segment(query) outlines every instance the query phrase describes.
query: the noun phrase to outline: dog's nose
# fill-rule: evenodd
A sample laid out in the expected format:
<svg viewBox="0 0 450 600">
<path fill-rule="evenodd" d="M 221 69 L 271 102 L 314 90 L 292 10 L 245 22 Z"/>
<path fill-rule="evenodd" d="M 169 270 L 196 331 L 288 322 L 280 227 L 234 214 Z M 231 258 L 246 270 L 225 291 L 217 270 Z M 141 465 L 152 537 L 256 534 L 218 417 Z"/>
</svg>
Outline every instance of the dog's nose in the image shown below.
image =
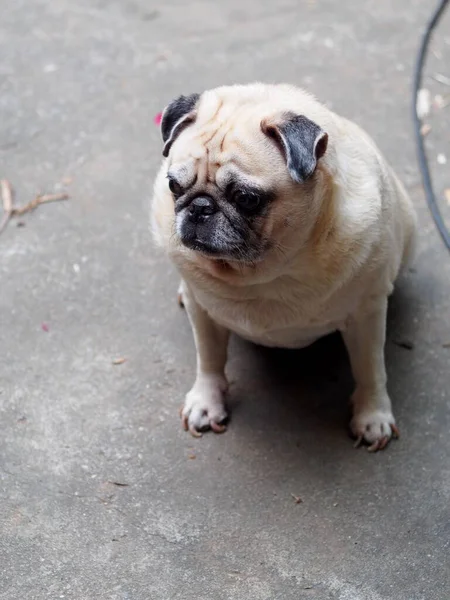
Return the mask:
<svg viewBox="0 0 450 600">
<path fill-rule="evenodd" d="M 198 196 L 192 200 L 189 209 L 189 218 L 192 222 L 196 223 L 200 223 L 204 221 L 217 210 L 214 200 L 208 196 Z"/>
</svg>

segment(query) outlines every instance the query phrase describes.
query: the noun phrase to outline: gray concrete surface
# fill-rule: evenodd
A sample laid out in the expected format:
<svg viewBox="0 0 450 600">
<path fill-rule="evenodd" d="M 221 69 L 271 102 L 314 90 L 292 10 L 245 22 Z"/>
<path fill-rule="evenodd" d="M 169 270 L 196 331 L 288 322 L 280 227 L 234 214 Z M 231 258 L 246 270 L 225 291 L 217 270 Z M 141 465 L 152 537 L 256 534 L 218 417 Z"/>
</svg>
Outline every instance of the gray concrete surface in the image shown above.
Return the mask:
<svg viewBox="0 0 450 600">
<path fill-rule="evenodd" d="M 14 221 L 0 237 L 0 524 L 0 598 L 10 600 L 67 599 L 80 600 L 325 600 L 447 600 L 450 593 L 450 451 L 449 422 L 450 262 L 426 211 L 415 159 L 410 120 L 410 79 L 413 56 L 430 6 L 419 0 L 369 0 L 362 2 L 322 0 L 181 1 L 109 0 L 3 0 L 0 24 L 0 175 L 12 181 L 22 203 L 39 191 L 70 190 L 71 201 L 45 206 L 22 219 L 26 226 L 19 229 Z M 194 440 L 181 431 L 176 411 L 192 381 L 195 356 L 188 322 L 175 303 L 177 277 L 166 261 L 151 248 L 147 224 L 148 201 L 162 146 L 152 117 L 177 93 L 198 91 L 222 83 L 258 80 L 297 82 L 370 131 L 407 185 L 420 212 L 421 244 L 416 268 L 402 283 L 391 307 L 387 352 L 390 386 L 403 438 L 378 456 L 354 449 L 345 432 L 351 376 L 341 341 L 331 338 L 308 350 L 290 353 L 262 351 L 233 339 L 229 368 L 234 416 L 227 434 Z M 432 110 L 428 143 L 437 191 L 450 187 L 450 107 Z M 450 88 L 431 79 L 434 72 L 450 76 L 450 13 L 436 36 L 425 83 L 433 95 L 449 95 Z M 439 152 L 449 157 L 447 166 L 436 163 Z M 411 351 L 395 344 L 407 340 L 415 345 Z M 118 356 L 128 359 L 123 365 L 111 365 Z"/>
</svg>

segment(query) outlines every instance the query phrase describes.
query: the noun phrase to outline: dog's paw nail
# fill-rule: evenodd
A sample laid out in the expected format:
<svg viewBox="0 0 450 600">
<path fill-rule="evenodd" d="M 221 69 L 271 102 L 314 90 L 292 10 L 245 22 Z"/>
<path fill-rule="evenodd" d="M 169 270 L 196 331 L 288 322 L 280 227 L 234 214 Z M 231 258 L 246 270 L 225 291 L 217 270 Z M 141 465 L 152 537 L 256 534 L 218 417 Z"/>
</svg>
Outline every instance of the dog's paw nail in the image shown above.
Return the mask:
<svg viewBox="0 0 450 600">
<path fill-rule="evenodd" d="M 217 423 L 213 421 L 211 421 L 210 424 L 211 429 L 216 433 L 223 433 L 225 432 L 227 428 L 226 425 Z"/>
<path fill-rule="evenodd" d="M 400 437 L 400 433 L 398 428 L 395 424 L 391 424 L 391 428 L 392 434 L 395 439 L 399 439 Z"/>
<path fill-rule="evenodd" d="M 389 441 L 389 438 L 390 437 L 386 436 L 376 441 L 367 448 L 368 452 L 377 452 L 384 449 L 387 445 Z"/>
<path fill-rule="evenodd" d="M 363 437 L 361 434 L 360 437 L 359 435 L 354 443 L 353 447 L 355 448 L 359 448 L 361 445 L 363 441 Z"/>
<path fill-rule="evenodd" d="M 192 425 L 189 426 L 189 431 L 192 436 L 196 438 L 198 438 L 202 437 L 203 434 L 200 431 L 196 430 L 194 426 Z"/>
<path fill-rule="evenodd" d="M 182 426 L 185 431 L 188 431 L 189 427 L 188 422 L 188 417 L 184 415 L 181 415 L 182 422 Z"/>
</svg>

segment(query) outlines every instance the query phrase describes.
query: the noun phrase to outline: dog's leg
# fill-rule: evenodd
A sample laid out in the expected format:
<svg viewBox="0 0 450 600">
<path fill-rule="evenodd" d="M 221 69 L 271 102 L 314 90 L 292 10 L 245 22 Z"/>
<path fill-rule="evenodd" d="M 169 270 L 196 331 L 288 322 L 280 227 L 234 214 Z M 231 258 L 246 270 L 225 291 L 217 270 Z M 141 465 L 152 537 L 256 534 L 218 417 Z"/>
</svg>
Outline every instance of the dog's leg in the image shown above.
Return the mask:
<svg viewBox="0 0 450 600">
<path fill-rule="evenodd" d="M 384 351 L 387 307 L 387 298 L 382 298 L 368 310 L 353 315 L 349 318 L 346 328 L 342 333 L 348 351 L 356 386 L 352 397 L 353 411 L 353 417 L 351 423 L 351 428 L 359 443 L 363 440 L 370 444 L 369 450 L 374 451 L 384 449 L 392 435 L 399 436 L 391 408 L 391 404 L 386 387 L 386 373 L 384 359 Z"/>
<path fill-rule="evenodd" d="M 183 302 L 186 309 L 192 326 L 197 354 L 197 371 L 194 385 L 186 397 L 184 406 L 181 411 L 181 415 L 184 428 L 196 437 L 201 435 L 200 431 L 209 428 L 218 433 L 224 432 L 227 427 L 223 424 L 227 417 L 224 398 L 228 386 L 224 372 L 227 356 L 227 350 L 229 335 L 228 330 L 216 324 L 209 316 L 197 303 L 190 293 L 187 286 L 183 284 Z"/>
</svg>

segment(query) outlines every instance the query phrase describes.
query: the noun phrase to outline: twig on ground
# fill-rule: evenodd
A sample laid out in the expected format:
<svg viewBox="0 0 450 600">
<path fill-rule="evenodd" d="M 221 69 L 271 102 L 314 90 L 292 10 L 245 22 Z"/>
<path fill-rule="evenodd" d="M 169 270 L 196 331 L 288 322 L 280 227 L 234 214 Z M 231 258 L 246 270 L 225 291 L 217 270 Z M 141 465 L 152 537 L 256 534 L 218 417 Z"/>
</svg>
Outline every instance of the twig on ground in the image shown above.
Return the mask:
<svg viewBox="0 0 450 600">
<path fill-rule="evenodd" d="M 4 214 L 0 222 L 0 233 L 5 229 L 12 215 L 13 207 L 13 192 L 12 187 L 9 181 L 4 179 L 5 180 L 0 180 L 0 187 L 3 209 Z"/>
<path fill-rule="evenodd" d="M 20 216 L 35 209 L 41 204 L 59 201 L 67 200 L 69 197 L 69 195 L 65 193 L 56 194 L 38 195 L 32 200 L 22 207 L 13 208 L 12 212 L 13 216 Z"/>
<path fill-rule="evenodd" d="M 42 204 L 52 202 L 67 200 L 70 196 L 65 193 L 37 195 L 33 200 L 21 207 L 15 207 L 13 200 L 13 190 L 9 181 L 5 179 L 0 181 L 0 190 L 3 208 L 3 216 L 0 222 L 0 233 L 5 229 L 12 217 L 21 216 L 33 210 Z"/>
<path fill-rule="evenodd" d="M 439 73 L 434 73 L 436 74 L 432 75 L 433 79 L 440 83 L 445 85 L 450 86 L 450 78 L 444 75 Z"/>
<path fill-rule="evenodd" d="M 301 504 L 303 502 L 302 498 L 292 493 L 291 494 L 291 495 L 294 499 L 295 500 L 295 504 Z"/>
<path fill-rule="evenodd" d="M 404 340 L 393 340 L 393 343 L 398 346 L 407 350 L 413 350 L 414 348 L 414 343 L 411 341 L 406 339 Z"/>
</svg>

